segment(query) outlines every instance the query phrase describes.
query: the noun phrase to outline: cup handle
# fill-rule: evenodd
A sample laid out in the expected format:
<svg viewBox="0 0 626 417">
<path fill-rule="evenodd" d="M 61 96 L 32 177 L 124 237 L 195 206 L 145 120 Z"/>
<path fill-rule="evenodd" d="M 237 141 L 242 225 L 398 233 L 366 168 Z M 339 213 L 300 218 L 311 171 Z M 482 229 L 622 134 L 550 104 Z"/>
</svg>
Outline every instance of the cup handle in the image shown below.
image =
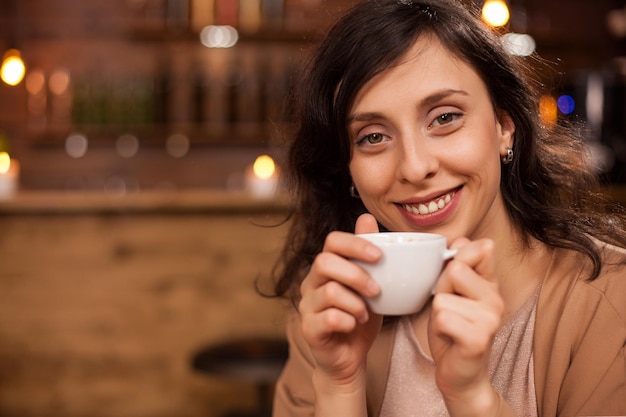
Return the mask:
<svg viewBox="0 0 626 417">
<path fill-rule="evenodd" d="M 448 249 L 444 252 L 443 256 L 443 260 L 448 260 L 452 258 L 457 255 L 458 250 L 456 249 Z"/>
<path fill-rule="evenodd" d="M 443 256 L 443 260 L 446 261 L 453 258 L 457 254 L 458 250 L 456 249 L 446 249 L 444 252 Z M 431 294 L 434 295 L 435 293 L 435 286 L 432 287 Z"/>
</svg>

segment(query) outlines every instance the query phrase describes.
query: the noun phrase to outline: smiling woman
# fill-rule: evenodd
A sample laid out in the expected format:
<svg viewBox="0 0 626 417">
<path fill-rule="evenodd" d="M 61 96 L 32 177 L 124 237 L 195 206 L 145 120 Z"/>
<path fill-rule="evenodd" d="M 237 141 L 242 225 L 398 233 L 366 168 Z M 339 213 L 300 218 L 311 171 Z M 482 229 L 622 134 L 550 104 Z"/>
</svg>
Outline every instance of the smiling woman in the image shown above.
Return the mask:
<svg viewBox="0 0 626 417">
<path fill-rule="evenodd" d="M 299 91 L 297 114 L 300 123 L 289 152 L 295 198 L 292 225 L 275 288 L 276 295 L 290 298 L 294 307 L 288 330 L 291 354 L 276 389 L 274 416 L 504 416 L 626 415 L 625 369 L 626 321 L 626 269 L 624 218 L 608 213 L 596 193 L 597 182 L 577 132 L 556 126 L 544 127 L 539 118 L 539 95 L 528 78 L 525 60 L 508 52 L 500 36 L 482 23 L 478 9 L 469 11 L 453 0 L 381 0 L 360 2 L 335 25 L 314 55 Z M 381 249 L 357 235 L 381 231 L 426 232 L 443 235 L 457 253 L 442 270 L 430 301 L 419 313 L 385 319 L 369 309 L 364 299 L 374 297 L 382 291 L 360 264 L 380 262 Z"/>
<path fill-rule="evenodd" d="M 507 215 L 498 188 L 500 181 L 500 159 L 513 144 L 514 127 L 509 116 L 503 113 L 498 120 L 485 85 L 474 69 L 453 55 L 435 38 L 425 36 L 420 38 L 394 66 L 380 73 L 367 82 L 356 97 L 352 108 L 348 130 L 353 147 L 349 167 L 354 184 L 369 212 L 389 230 L 413 230 L 428 231 L 432 228 L 447 235 L 450 242 L 459 237 L 472 235 L 477 226 L 475 219 L 489 218 L 492 225 L 501 225 Z M 482 229 L 483 236 L 492 236 L 509 231 Z"/>
</svg>

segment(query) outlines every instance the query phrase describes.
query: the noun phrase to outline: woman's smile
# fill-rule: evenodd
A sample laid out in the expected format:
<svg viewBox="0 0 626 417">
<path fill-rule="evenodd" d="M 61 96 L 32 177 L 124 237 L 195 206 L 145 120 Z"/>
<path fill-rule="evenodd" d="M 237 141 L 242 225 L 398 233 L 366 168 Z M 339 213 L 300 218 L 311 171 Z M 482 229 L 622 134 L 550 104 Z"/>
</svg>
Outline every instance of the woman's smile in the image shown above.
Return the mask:
<svg viewBox="0 0 626 417">
<path fill-rule="evenodd" d="M 438 211 L 444 209 L 450 202 L 455 195 L 455 191 L 452 191 L 434 199 L 420 203 L 407 203 L 401 204 L 402 208 L 409 212 L 413 214 L 420 215 L 424 215 L 433 214 Z"/>
<path fill-rule="evenodd" d="M 452 217 L 458 206 L 462 191 L 462 187 L 441 195 L 435 198 L 418 202 L 410 202 L 398 203 L 397 206 L 401 214 L 409 224 L 417 228 L 426 228 L 441 224 Z"/>
</svg>

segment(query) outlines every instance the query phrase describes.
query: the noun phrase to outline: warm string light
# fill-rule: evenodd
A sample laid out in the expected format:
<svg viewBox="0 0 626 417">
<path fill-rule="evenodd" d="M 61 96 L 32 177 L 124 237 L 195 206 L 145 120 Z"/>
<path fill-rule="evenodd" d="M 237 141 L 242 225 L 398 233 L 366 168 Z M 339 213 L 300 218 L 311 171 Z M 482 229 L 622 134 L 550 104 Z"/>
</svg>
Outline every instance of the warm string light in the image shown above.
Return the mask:
<svg viewBox="0 0 626 417">
<path fill-rule="evenodd" d="M 501 27 L 507 24 L 510 18 L 510 14 L 509 9 L 505 1 L 501 0 L 486 0 L 483 6 L 482 11 L 482 16 L 485 21 L 491 26 L 496 27 Z"/>
<path fill-rule="evenodd" d="M 483 5 L 482 12 L 482 19 L 489 25 L 495 28 L 501 28 L 508 24 L 511 18 L 511 14 L 507 3 L 503 0 L 486 0 Z M 508 53 L 512 55 L 525 57 L 531 55 L 535 52 L 536 46 L 535 40 L 529 34 L 509 32 L 511 33 L 504 33 L 502 37 L 502 43 Z"/>
<path fill-rule="evenodd" d="M 11 86 L 15 86 L 19 84 L 25 76 L 26 68 L 19 51 L 15 49 L 9 49 L 4 55 L 1 67 L 0 68 L 0 78 L 7 84 Z"/>
</svg>

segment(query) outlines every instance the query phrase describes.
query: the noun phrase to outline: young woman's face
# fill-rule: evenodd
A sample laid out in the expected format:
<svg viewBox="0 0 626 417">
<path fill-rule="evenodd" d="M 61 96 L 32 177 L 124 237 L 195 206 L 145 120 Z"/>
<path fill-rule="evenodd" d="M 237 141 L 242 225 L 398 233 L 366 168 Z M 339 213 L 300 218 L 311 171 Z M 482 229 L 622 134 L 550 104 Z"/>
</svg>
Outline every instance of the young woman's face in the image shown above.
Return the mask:
<svg viewBox="0 0 626 417">
<path fill-rule="evenodd" d="M 393 231 L 424 231 L 445 234 L 449 240 L 459 237 L 479 238 L 507 232 L 509 220 L 499 191 L 501 162 L 507 146 L 513 146 L 514 125 L 508 116 L 497 117 L 485 85 L 473 68 L 453 55 L 433 35 L 420 38 L 396 65 L 372 78 L 357 95 L 348 117 L 348 130 L 352 145 L 352 155 L 349 167 L 355 185 L 365 206 L 384 226 Z"/>
</svg>

